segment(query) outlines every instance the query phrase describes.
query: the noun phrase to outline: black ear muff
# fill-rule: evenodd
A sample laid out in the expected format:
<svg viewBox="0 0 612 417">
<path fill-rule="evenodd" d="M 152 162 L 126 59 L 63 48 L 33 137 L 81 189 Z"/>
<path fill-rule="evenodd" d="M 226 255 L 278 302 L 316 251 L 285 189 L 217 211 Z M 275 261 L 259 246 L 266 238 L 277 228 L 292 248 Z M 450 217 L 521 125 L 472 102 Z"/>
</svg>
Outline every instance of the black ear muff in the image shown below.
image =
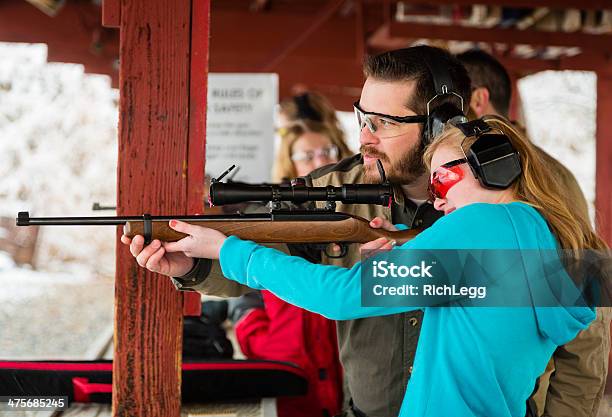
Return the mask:
<svg viewBox="0 0 612 417">
<path fill-rule="evenodd" d="M 467 155 L 468 162 L 477 178 L 483 186 L 491 188 L 503 189 L 507 188 L 521 175 L 522 171 L 519 155 L 506 135 L 500 134 L 484 134 L 478 138 L 468 150 Z"/>
<path fill-rule="evenodd" d="M 429 144 L 432 140 L 443 132 L 446 124 L 451 121 L 454 124 L 467 122 L 467 119 L 461 109 L 452 103 L 447 102 L 435 107 L 431 110 L 428 119 L 426 129 L 425 143 Z"/>
<path fill-rule="evenodd" d="M 421 53 L 423 61 L 428 68 L 431 75 L 434 86 L 434 95 L 429 100 L 426 105 L 428 120 L 426 124 L 423 128 L 421 146 L 424 148 L 438 135 L 444 130 L 444 125 L 454 118 L 460 116 L 465 117 L 457 122 L 468 122 L 464 115 L 464 105 L 463 98 L 456 91 L 451 74 L 448 69 L 448 63 L 443 59 L 439 53 L 427 47 L 421 47 Z M 454 106 L 451 102 L 455 102 Z"/>
</svg>

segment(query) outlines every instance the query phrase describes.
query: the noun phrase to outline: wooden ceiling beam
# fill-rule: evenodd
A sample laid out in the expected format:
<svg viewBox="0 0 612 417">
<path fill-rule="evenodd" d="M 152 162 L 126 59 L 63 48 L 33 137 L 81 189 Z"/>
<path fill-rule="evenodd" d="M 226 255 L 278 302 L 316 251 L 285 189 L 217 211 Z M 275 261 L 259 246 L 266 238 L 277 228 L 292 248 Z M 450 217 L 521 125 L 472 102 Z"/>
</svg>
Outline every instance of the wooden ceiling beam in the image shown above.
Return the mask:
<svg viewBox="0 0 612 417">
<path fill-rule="evenodd" d="M 291 55 L 275 68 L 282 82 L 285 77 L 297 80 L 301 80 L 305 83 L 318 83 L 342 86 L 361 86 L 363 80 L 361 64 L 355 60 L 353 54 L 335 58 L 311 58 Z M 211 52 L 210 63 L 210 72 L 258 72 L 256 55 L 249 55 L 238 53 L 229 53 Z M 235 55 L 243 55 L 238 57 Z"/>
<path fill-rule="evenodd" d="M 565 70 L 588 71 L 594 71 L 612 77 L 612 62 L 611 58 L 603 54 L 582 54 L 572 57 L 565 57 L 551 60 L 537 59 L 529 59 L 495 56 L 508 70 L 514 71 L 523 75 L 530 73 L 541 71 L 552 70 L 558 71 Z"/>
<path fill-rule="evenodd" d="M 48 62 L 65 62 L 83 64 L 86 72 L 110 75 L 116 87 L 118 79 L 118 72 L 115 65 L 119 54 L 119 36 L 117 30 L 100 28 L 100 7 L 88 2 L 68 2 L 64 8 L 53 18 L 46 15 L 23 0 L 5 0 L 0 2 L 0 42 L 44 43 L 48 45 Z M 99 36 L 96 40 L 96 31 Z"/>
<path fill-rule="evenodd" d="M 218 52 L 236 54 L 246 51 L 250 54 L 258 54 L 259 69 L 262 69 L 262 57 L 270 57 L 265 62 L 271 62 L 270 51 L 278 51 L 286 47 L 286 41 L 303 28 L 309 27 L 312 23 L 312 17 L 285 13 L 252 13 L 241 10 L 217 10 L 213 8 L 211 15 L 211 54 Z M 333 17 L 322 24 L 317 29 L 308 39 L 295 46 L 290 55 L 331 58 L 345 54 L 355 56 L 354 34 L 355 24 L 353 19 Z M 270 28 L 276 29 L 271 32 Z"/>
<path fill-rule="evenodd" d="M 329 1 L 325 8 L 315 15 L 314 15 L 306 28 L 299 27 L 295 28 L 289 33 L 296 35 L 294 36 L 288 36 L 288 42 L 271 57 L 265 60 L 259 68 L 263 71 L 270 71 L 278 66 L 277 65 L 304 42 L 337 12 L 340 7 L 344 4 L 346 0 L 329 0 Z"/>
<path fill-rule="evenodd" d="M 103 0 L 102 6 L 102 25 L 106 27 L 113 28 L 120 28 L 121 10 L 120 0 Z"/>
<path fill-rule="evenodd" d="M 551 46 L 579 47 L 584 50 L 612 53 L 612 35 L 598 35 L 582 33 L 550 32 L 531 30 L 505 29 L 499 28 L 478 28 L 455 25 L 435 25 L 415 23 L 408 23 L 390 22 L 389 27 L 389 33 L 390 37 L 413 39 L 423 38 L 430 39 L 503 43 L 514 45 L 519 44 Z"/>
<path fill-rule="evenodd" d="M 546 7 L 558 9 L 569 9 L 571 8 L 585 10 L 593 10 L 612 9 L 612 0 L 548 0 L 537 2 L 530 0 L 404 0 L 404 4 L 411 4 L 452 5 L 464 6 L 475 5 L 499 6 L 519 8 L 523 8 Z M 378 3 L 382 3 L 387 0 L 365 0 L 367 4 Z M 392 1 L 397 4 L 400 1 Z"/>
<path fill-rule="evenodd" d="M 535 72 L 544 71 L 562 71 L 566 70 L 577 71 L 594 71 L 612 77 L 612 60 L 603 56 L 587 56 L 577 55 L 577 56 L 558 59 L 552 59 L 548 60 L 531 58 L 529 59 L 518 58 L 496 57 L 508 70 L 513 71 L 524 76 Z"/>
</svg>

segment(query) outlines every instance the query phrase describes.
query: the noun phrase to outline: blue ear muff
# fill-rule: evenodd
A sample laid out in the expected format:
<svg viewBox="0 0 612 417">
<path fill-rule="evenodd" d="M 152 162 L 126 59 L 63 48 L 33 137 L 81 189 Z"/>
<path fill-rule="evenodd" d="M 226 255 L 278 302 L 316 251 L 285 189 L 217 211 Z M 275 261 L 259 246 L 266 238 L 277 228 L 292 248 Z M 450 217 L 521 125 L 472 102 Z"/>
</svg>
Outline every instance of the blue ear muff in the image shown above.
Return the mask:
<svg viewBox="0 0 612 417">
<path fill-rule="evenodd" d="M 522 171 L 519 154 L 515 149 L 506 135 L 500 134 L 486 134 L 479 137 L 468 150 L 467 155 L 468 162 L 475 175 L 482 185 L 486 187 L 498 189 L 503 189 L 507 188 L 521 175 Z"/>
</svg>

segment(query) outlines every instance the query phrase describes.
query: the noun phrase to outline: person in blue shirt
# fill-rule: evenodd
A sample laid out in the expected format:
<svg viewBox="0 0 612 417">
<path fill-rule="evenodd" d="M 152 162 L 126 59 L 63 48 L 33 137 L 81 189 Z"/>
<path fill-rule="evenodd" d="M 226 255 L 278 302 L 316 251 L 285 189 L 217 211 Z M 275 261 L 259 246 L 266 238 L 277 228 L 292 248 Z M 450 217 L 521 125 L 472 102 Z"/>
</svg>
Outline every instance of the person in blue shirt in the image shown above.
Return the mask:
<svg viewBox="0 0 612 417">
<path fill-rule="evenodd" d="M 425 161 L 430 171 L 430 192 L 436 209 L 444 212 L 445 216 L 415 238 L 401 246 L 401 250 L 442 249 L 461 249 L 566 250 L 605 249 L 606 245 L 593 231 L 591 225 L 580 220 L 562 202 L 562 189 L 530 143 L 502 117 L 487 116 L 472 122 L 449 126 L 425 151 Z M 595 318 L 594 309 L 586 306 L 468 307 L 459 302 L 438 306 L 422 306 L 425 314 L 413 369 L 400 413 L 402 417 L 482 416 L 493 417 L 525 417 L 526 402 L 533 390 L 536 379 L 544 370 L 555 348 L 571 340 Z M 171 227 L 190 236 L 173 243 L 154 241 L 144 265 L 154 272 L 164 271 L 173 255 L 219 259 L 225 277 L 257 289 L 266 289 L 288 302 L 336 320 L 344 320 L 397 313 L 420 307 L 386 306 L 364 307 L 361 300 L 361 262 L 350 269 L 327 265 L 318 265 L 233 236 L 228 237 L 217 231 L 172 220 Z M 362 249 L 392 249 L 396 244 L 383 238 L 363 245 Z M 394 226 L 378 218 L 371 221 L 371 226 L 395 230 Z M 537 287 L 539 277 L 530 277 L 525 286 L 533 285 Z"/>
</svg>

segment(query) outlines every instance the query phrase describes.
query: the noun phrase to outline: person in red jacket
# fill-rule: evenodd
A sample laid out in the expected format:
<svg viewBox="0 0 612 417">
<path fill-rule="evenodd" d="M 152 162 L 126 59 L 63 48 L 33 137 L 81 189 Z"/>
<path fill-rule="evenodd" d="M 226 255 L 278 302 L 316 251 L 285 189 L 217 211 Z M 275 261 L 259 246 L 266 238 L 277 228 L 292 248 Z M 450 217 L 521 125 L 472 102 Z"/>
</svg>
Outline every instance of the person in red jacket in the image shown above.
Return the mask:
<svg viewBox="0 0 612 417">
<path fill-rule="evenodd" d="M 262 291 L 263 306 L 248 309 L 234 325 L 238 342 L 245 356 L 251 359 L 260 359 L 292 362 L 305 371 L 308 379 L 308 393 L 301 397 L 280 397 L 277 402 L 278 417 L 299 417 L 332 416 L 340 412 L 342 407 L 342 369 L 339 361 L 335 326 L 334 322 L 323 317 L 287 303 L 267 291 Z M 254 293 L 245 297 L 254 298 L 260 294 Z"/>
</svg>

